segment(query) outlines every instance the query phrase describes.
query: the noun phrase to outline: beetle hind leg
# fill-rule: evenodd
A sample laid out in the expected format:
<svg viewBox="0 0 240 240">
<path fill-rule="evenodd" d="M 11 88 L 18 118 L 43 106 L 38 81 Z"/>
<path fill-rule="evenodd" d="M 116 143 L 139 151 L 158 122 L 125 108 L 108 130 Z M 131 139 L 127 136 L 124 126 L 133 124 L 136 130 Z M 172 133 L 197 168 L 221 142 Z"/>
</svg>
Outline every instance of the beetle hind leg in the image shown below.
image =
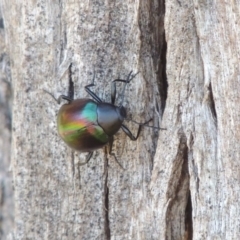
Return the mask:
<svg viewBox="0 0 240 240">
<path fill-rule="evenodd" d="M 81 163 L 79 161 L 78 166 L 81 166 L 87 164 L 90 160 L 93 154 L 93 152 L 89 152 L 89 154 L 88 154 L 85 162 Z"/>
<path fill-rule="evenodd" d="M 126 169 L 124 168 L 123 167 L 119 162 L 115 154 L 115 153 L 112 152 L 112 148 L 114 139 L 112 136 L 109 142 L 109 153 L 108 151 L 109 155 L 113 156 L 118 165 L 124 170 Z"/>
</svg>

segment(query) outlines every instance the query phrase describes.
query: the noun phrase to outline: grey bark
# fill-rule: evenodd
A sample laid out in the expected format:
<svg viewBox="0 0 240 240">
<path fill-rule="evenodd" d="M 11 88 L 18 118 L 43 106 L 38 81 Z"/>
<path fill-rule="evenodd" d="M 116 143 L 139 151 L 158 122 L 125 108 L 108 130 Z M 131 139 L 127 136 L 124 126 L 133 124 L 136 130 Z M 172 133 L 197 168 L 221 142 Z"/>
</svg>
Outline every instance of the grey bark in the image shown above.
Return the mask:
<svg viewBox="0 0 240 240">
<path fill-rule="evenodd" d="M 1 8 L 0 9 L 0 239 L 6 239 L 8 235 L 13 228 L 14 218 L 14 206 L 12 186 L 12 177 L 10 169 L 10 158 L 11 136 L 11 102 L 12 98 L 11 89 L 11 81 L 9 63 L 9 58 L 5 42 L 5 33 L 2 15 Z"/>
<path fill-rule="evenodd" d="M 238 2 L 168 1 L 76 1 L 59 3 L 51 1 L 22 1 L 2 0 L 7 46 L 11 61 L 11 73 L 14 91 L 11 163 L 15 193 L 15 226 L 8 238 L 19 239 L 239 239 L 239 180 L 239 92 L 239 6 Z M 68 81 L 68 65 L 72 63 L 76 98 L 87 97 L 84 86 L 91 82 L 95 72 L 95 91 L 103 100 L 110 101 L 110 81 L 118 77 L 125 78 L 130 71 L 139 72 L 128 88 L 125 104 L 130 117 L 139 122 L 143 122 L 153 117 L 152 126 L 166 127 L 165 132 L 145 127 L 138 141 L 132 142 L 121 133 L 117 135 L 114 149 L 120 162 L 126 170 L 122 170 L 110 155 L 102 150 L 95 151 L 92 161 L 78 169 L 78 161 L 84 161 L 85 155 L 74 152 L 65 145 L 59 138 L 56 131 L 56 115 L 59 107 L 53 99 L 42 90 L 48 90 L 56 96 L 67 93 Z M 137 125 L 127 121 L 129 128 L 136 132 Z"/>
</svg>

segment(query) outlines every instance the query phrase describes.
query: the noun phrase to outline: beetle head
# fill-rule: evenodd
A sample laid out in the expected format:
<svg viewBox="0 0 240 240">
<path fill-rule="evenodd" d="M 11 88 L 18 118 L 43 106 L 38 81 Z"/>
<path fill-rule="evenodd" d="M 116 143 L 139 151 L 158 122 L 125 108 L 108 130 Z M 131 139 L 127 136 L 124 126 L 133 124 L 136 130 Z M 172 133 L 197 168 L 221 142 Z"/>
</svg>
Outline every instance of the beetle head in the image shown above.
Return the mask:
<svg viewBox="0 0 240 240">
<path fill-rule="evenodd" d="M 119 114 L 122 119 L 121 118 L 122 122 L 126 117 L 127 115 L 126 114 L 126 110 L 123 106 L 121 106 L 117 108 L 119 109 Z"/>
</svg>

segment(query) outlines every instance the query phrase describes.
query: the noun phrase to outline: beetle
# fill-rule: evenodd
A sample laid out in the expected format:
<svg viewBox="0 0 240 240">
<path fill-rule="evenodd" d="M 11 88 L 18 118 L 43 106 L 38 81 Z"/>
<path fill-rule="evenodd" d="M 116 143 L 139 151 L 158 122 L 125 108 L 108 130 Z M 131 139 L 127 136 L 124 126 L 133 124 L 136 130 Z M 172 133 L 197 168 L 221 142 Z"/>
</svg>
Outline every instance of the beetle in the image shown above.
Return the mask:
<svg viewBox="0 0 240 240">
<path fill-rule="evenodd" d="M 136 141 L 140 134 L 143 125 L 147 124 L 151 119 L 146 122 L 139 125 L 137 133 L 135 137 L 123 122 L 126 118 L 126 110 L 122 105 L 124 98 L 126 85 L 138 74 L 133 75 L 131 70 L 126 80 L 118 79 L 113 80 L 111 84 L 111 103 L 103 102 L 90 88 L 94 86 L 94 76 L 93 78 L 93 82 L 85 87 L 86 92 L 94 99 L 86 98 L 74 99 L 74 87 L 72 79 L 71 64 L 69 70 L 69 86 L 68 95 L 60 95 L 57 100 L 51 93 L 45 91 L 49 94 L 60 104 L 62 98 L 68 102 L 62 105 L 57 116 L 57 126 L 58 132 L 62 140 L 71 148 L 80 152 L 89 152 L 85 162 L 78 165 L 85 165 L 91 158 L 94 150 L 101 148 L 107 144 L 109 144 L 109 154 L 114 156 L 116 161 L 118 162 L 114 153 L 112 153 L 112 148 L 114 139 L 113 136 L 119 131 L 120 127 L 124 132 L 132 141 Z M 116 82 L 121 82 L 125 84 L 121 94 L 122 98 L 122 102 L 120 106 L 115 106 L 116 92 Z"/>
</svg>

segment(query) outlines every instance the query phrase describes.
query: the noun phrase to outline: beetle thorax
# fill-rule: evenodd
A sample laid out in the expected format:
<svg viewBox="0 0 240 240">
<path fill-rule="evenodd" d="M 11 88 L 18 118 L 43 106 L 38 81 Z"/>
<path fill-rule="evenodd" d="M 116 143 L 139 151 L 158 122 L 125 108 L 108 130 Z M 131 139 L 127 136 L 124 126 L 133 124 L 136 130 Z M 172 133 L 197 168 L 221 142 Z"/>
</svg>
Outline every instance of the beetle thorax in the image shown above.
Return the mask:
<svg viewBox="0 0 240 240">
<path fill-rule="evenodd" d="M 126 111 L 124 107 L 119 107 L 112 105 L 114 104 L 106 103 L 99 103 L 98 106 L 97 111 L 98 119 L 98 123 L 103 129 L 108 136 L 113 136 L 120 128 L 122 124 L 122 123 L 126 117 Z"/>
</svg>

